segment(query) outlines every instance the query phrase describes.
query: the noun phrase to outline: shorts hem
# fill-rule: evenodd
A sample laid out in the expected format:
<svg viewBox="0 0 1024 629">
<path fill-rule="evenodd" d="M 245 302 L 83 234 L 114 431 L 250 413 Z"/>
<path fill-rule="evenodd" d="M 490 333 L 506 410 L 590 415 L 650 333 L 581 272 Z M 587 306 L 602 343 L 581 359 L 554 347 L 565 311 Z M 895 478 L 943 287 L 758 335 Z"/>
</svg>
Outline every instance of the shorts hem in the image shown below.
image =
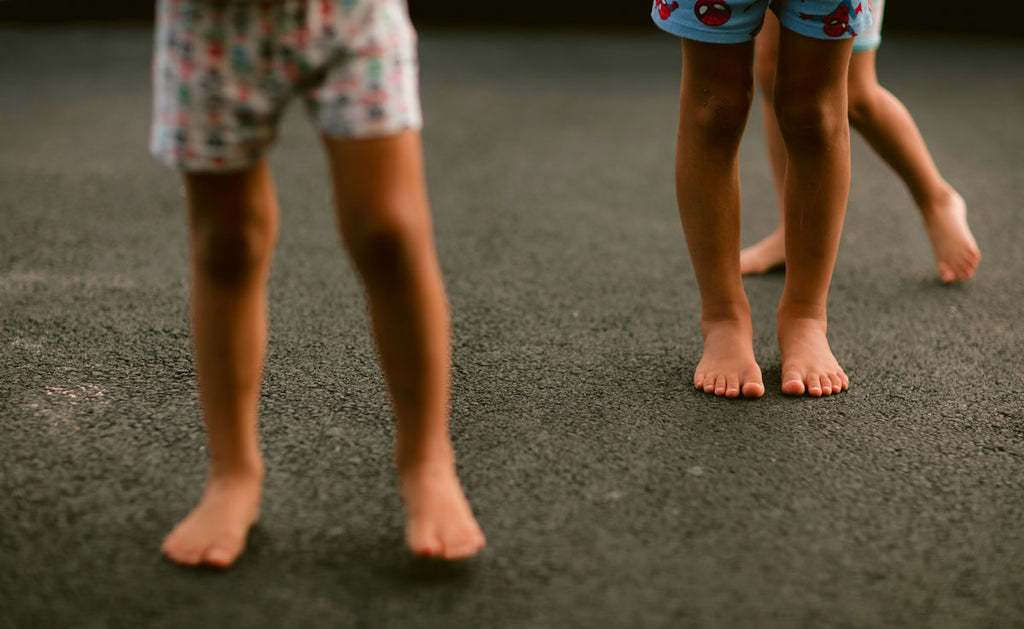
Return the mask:
<svg viewBox="0 0 1024 629">
<path fill-rule="evenodd" d="M 208 158 L 186 159 L 177 157 L 172 154 L 163 153 L 158 151 L 150 151 L 154 157 L 168 167 L 186 173 L 227 173 L 243 171 L 250 169 L 257 165 L 266 155 L 262 155 L 257 158 L 242 158 L 220 161 L 212 160 Z"/>
<path fill-rule="evenodd" d="M 815 39 L 829 41 L 840 41 L 850 39 L 854 40 L 855 45 L 858 38 L 857 32 L 865 33 L 872 25 L 872 17 L 869 11 L 864 12 L 865 18 L 850 19 L 850 30 L 839 36 L 832 36 L 825 32 L 821 21 L 813 19 L 806 19 L 800 18 L 798 13 L 791 10 L 780 12 L 774 9 L 782 27 L 803 36 Z M 856 21 L 857 30 L 851 30 Z M 861 0 L 862 4 L 868 0 Z"/>
<path fill-rule="evenodd" d="M 753 36 L 749 33 L 744 32 L 708 30 L 694 28 L 687 25 L 662 19 L 657 15 L 656 11 L 652 11 L 651 18 L 657 27 L 666 32 L 681 38 L 708 43 L 723 44 L 736 44 L 748 42 L 753 40 Z"/>
<path fill-rule="evenodd" d="M 821 27 L 820 23 L 801 20 L 798 28 L 793 27 L 798 26 L 790 21 L 784 22 L 780 20 L 780 24 L 784 28 L 800 35 L 814 39 L 826 41 L 835 41 L 852 40 L 856 43 L 857 37 L 849 32 L 837 37 L 826 34 Z"/>
<path fill-rule="evenodd" d="M 340 131 L 321 128 L 316 129 L 323 136 L 331 139 L 342 140 L 358 140 L 382 138 L 397 135 L 406 131 L 421 131 L 423 127 L 422 121 L 411 120 L 397 124 L 375 128 L 367 128 L 351 131 Z"/>
<path fill-rule="evenodd" d="M 870 38 L 866 37 L 857 37 L 854 39 L 853 52 L 856 53 L 876 51 L 880 47 L 882 39 L 881 37 Z"/>
</svg>

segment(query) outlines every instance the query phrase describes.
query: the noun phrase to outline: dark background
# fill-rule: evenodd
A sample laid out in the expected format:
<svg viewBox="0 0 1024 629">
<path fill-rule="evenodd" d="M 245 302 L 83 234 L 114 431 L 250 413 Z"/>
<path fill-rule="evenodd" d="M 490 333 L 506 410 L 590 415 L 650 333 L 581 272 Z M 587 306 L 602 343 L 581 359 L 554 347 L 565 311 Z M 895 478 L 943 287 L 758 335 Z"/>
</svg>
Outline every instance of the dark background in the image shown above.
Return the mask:
<svg viewBox="0 0 1024 629">
<path fill-rule="evenodd" d="M 645 27 L 649 24 L 647 0 L 599 0 L 560 2 L 549 0 L 519 0 L 502 2 L 494 0 L 412 0 L 409 5 L 416 23 L 427 24 L 510 26 Z M 922 3 L 903 0 L 893 0 L 886 5 L 886 31 L 928 31 L 942 33 L 969 33 L 1020 37 L 1024 6 L 1019 2 L 991 4 L 932 0 L 922 9 Z M 103 0 L 92 2 L 77 0 L 54 0 L 43 2 L 36 0 L 0 0 L 0 21 L 22 21 L 39 22 L 113 20 L 151 20 L 154 2 L 143 0 Z"/>
</svg>

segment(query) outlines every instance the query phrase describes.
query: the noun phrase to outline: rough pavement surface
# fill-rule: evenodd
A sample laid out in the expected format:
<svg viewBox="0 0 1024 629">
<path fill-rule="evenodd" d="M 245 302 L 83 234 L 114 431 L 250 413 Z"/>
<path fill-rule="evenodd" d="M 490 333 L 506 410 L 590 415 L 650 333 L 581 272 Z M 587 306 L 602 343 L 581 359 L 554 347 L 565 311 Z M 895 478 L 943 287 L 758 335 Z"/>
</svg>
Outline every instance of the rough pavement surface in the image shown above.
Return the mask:
<svg viewBox="0 0 1024 629">
<path fill-rule="evenodd" d="M 204 475 L 204 454 L 187 321 L 188 273 L 183 197 L 177 177 L 147 155 L 150 35 L 144 28 L 0 29 L 0 574 L 0 627 L 1004 627 L 1024 625 L 1024 344 L 1021 228 L 1024 46 L 1020 42 L 887 37 L 880 55 L 880 78 L 912 110 L 944 175 L 964 194 L 984 258 L 975 279 L 960 287 L 940 286 L 923 226 L 901 182 L 857 139 L 849 212 L 831 295 L 831 344 L 853 381 L 850 391 L 824 400 L 783 397 L 773 326 L 782 273 L 747 280 L 768 393 L 759 402 L 715 400 L 692 389 L 691 374 L 701 351 L 697 293 L 675 208 L 672 178 L 679 64 L 678 42 L 662 34 L 421 32 L 428 170 L 439 248 L 454 313 L 453 431 L 463 480 L 491 544 L 480 558 L 452 569 L 409 560 L 401 546 L 401 507 L 388 451 L 393 432 L 359 287 L 335 235 L 322 152 L 299 107 L 293 105 L 273 156 L 283 209 L 281 240 L 271 284 L 272 328 L 262 407 L 262 436 L 269 468 L 263 515 L 244 558 L 226 574 L 182 569 L 160 559 L 159 540 L 196 500 Z M 745 243 L 757 241 L 775 222 L 771 181 L 755 110 L 744 147 Z"/>
</svg>

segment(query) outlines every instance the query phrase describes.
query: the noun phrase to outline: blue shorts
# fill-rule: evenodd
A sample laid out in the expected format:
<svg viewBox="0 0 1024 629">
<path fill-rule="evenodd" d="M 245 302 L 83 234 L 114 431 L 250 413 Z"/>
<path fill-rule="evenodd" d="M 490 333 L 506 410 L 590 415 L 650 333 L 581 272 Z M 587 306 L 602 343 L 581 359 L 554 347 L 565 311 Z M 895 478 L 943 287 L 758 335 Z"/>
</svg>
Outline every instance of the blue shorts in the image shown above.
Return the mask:
<svg viewBox="0 0 1024 629">
<path fill-rule="evenodd" d="M 869 0 L 872 22 L 871 26 L 865 31 L 857 36 L 854 41 L 853 48 L 853 52 L 865 52 L 877 50 L 881 42 L 881 33 L 882 21 L 884 10 L 884 0 Z"/>
<path fill-rule="evenodd" d="M 780 23 L 786 28 L 799 34 L 818 39 L 847 39 L 867 30 L 872 21 L 867 0 L 653 0 L 652 20 L 662 29 L 683 38 L 710 43 L 742 43 L 752 40 L 761 29 L 766 11 L 770 8 L 779 16 Z"/>
</svg>

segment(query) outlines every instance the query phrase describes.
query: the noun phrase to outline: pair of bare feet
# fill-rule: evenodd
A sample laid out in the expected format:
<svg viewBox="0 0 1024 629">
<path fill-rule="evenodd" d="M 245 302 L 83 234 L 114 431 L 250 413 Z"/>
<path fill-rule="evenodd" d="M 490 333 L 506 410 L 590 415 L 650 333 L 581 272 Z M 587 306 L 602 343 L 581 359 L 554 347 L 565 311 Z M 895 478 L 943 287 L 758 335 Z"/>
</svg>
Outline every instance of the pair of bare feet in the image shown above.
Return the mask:
<svg viewBox="0 0 1024 629">
<path fill-rule="evenodd" d="M 827 396 L 849 388 L 849 379 L 836 360 L 827 341 L 825 314 L 793 312 L 781 306 L 778 313 L 778 336 L 782 366 L 782 392 L 789 395 Z M 704 321 L 701 325 L 705 340 L 704 352 L 695 372 L 693 385 L 706 393 L 729 398 L 760 398 L 765 392 L 761 371 L 753 354 L 752 325 L 749 317 L 734 320 Z"/>
<path fill-rule="evenodd" d="M 938 198 L 921 209 L 933 250 L 941 282 L 948 284 L 967 280 L 972 276 L 982 257 L 966 220 L 966 205 L 962 197 L 954 190 L 948 189 Z M 783 228 L 779 227 L 772 234 L 755 244 L 742 250 L 740 256 L 741 273 L 745 275 L 766 273 L 785 264 L 785 236 Z"/>
<path fill-rule="evenodd" d="M 825 396 L 847 390 L 849 379 L 832 354 L 826 335 L 827 324 L 823 313 L 799 313 L 783 308 L 778 311 L 778 338 L 782 363 L 782 392 L 791 395 Z M 705 392 L 719 396 L 758 398 L 765 392 L 760 370 L 754 357 L 752 346 L 752 330 L 749 318 L 702 323 L 705 340 L 704 353 L 695 373 L 694 385 Z M 982 257 L 966 220 L 966 203 L 952 188 L 921 209 L 932 245 L 941 281 L 947 284 L 970 279 Z M 763 273 L 785 264 L 785 233 L 781 227 L 760 242 L 741 251 L 741 271 L 743 275 Z"/>
<path fill-rule="evenodd" d="M 226 568 L 235 562 L 244 550 L 249 530 L 257 520 L 263 482 L 263 472 L 261 468 L 240 472 L 211 474 L 202 497 L 194 509 L 171 531 L 162 544 L 162 552 L 168 559 L 182 565 Z M 405 542 L 410 551 L 417 556 L 454 560 L 469 558 L 479 552 L 485 545 L 485 538 L 473 514 L 456 475 L 452 458 L 447 458 L 400 470 L 400 482 L 407 515 Z"/>
</svg>

